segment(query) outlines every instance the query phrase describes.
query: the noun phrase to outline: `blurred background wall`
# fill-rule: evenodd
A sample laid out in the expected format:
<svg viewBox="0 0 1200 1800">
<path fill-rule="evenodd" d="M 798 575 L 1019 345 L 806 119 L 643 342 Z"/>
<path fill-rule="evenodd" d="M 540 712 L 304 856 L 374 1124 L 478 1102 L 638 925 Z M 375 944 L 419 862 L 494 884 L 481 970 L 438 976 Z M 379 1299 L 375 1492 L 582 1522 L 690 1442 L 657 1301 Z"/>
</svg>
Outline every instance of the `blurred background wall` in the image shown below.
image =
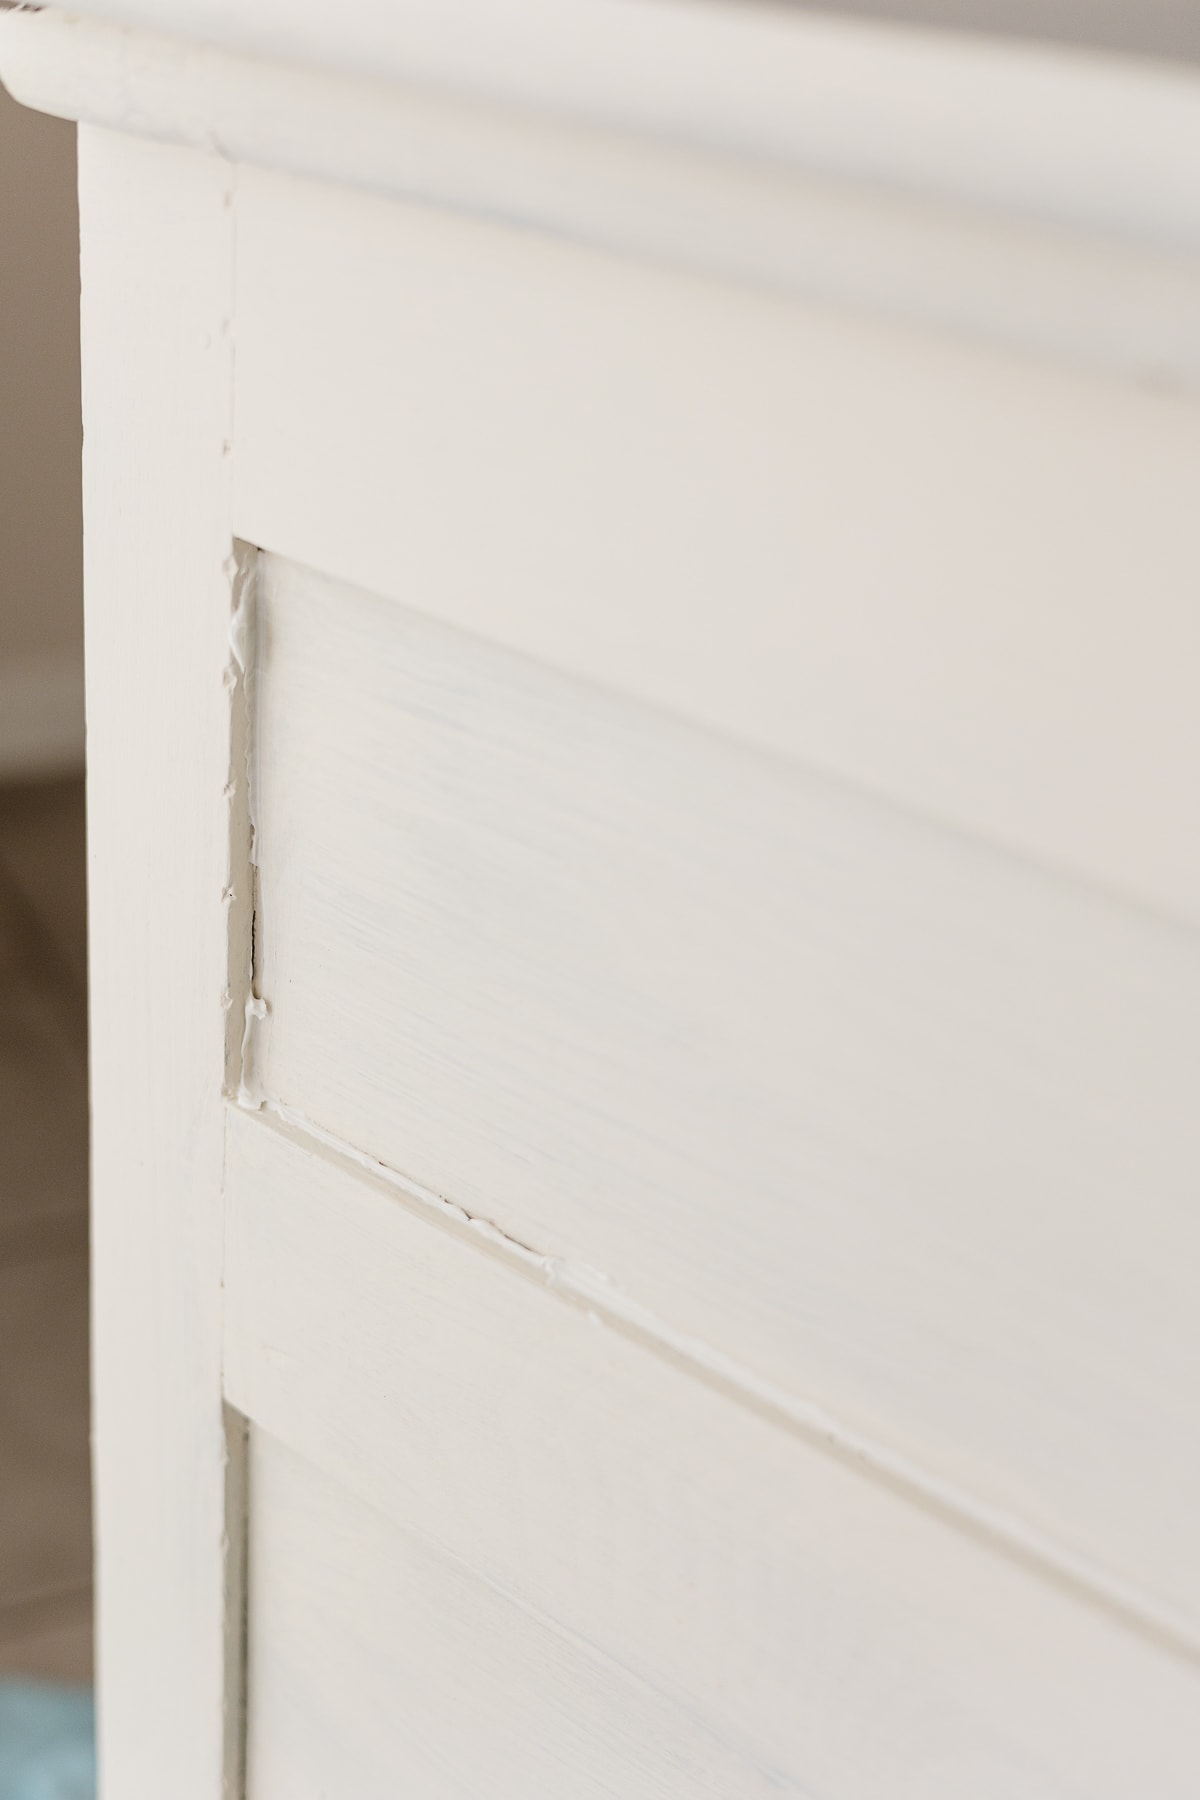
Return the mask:
<svg viewBox="0 0 1200 1800">
<path fill-rule="evenodd" d="M 67 772 L 83 765 L 83 722 L 78 305 L 78 240 L 74 126 L 22 109 L 0 87 L 0 780 Z"/>
<path fill-rule="evenodd" d="M 87 1693 L 91 1667 L 91 1555 L 88 1394 L 86 973 L 77 223 L 74 127 L 19 108 L 0 87 L 0 1794 L 7 1794 L 18 1699 L 31 1679 L 51 1683 L 34 1706 L 64 1708 L 64 1730 L 87 1733 Z"/>
</svg>

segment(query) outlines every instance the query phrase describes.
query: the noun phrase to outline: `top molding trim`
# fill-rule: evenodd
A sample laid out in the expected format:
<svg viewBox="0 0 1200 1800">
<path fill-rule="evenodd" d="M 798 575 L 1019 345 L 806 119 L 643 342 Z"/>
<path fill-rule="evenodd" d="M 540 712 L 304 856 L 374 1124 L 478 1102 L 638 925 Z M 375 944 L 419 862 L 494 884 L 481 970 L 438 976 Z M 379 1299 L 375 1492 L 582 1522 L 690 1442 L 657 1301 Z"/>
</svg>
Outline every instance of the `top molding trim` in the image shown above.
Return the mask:
<svg viewBox="0 0 1200 1800">
<path fill-rule="evenodd" d="M 1200 393 L 1200 74 L 1152 63 L 947 37 L 707 0 L 407 0 L 359 5 L 354 16 L 385 35 L 390 58 L 372 75 L 345 73 L 346 43 L 322 67 L 295 57 L 297 32 L 280 27 L 275 57 L 50 9 L 0 11 L 0 73 L 19 101 L 73 120 L 214 152 L 227 159 L 424 203 L 904 322 L 1162 386 Z M 219 7 L 143 0 L 142 11 L 215 20 Z M 256 44 L 279 0 L 258 0 Z M 296 11 L 315 33 L 318 11 L 306 0 Z"/>
<path fill-rule="evenodd" d="M 1181 249 L 1200 249 L 1200 70 L 1058 45 L 988 39 L 732 0 L 349 0 L 333 9 L 323 0 L 78 0 L 71 13 L 285 64 L 305 65 L 537 112 L 711 152 L 758 158 L 815 174 L 877 184 Z M 20 98 L 39 104 L 27 62 L 11 83 Z M 19 11 L 1 20 L 6 37 L 23 17 Z M 88 117 L 88 96 L 78 94 L 78 116 Z"/>
</svg>

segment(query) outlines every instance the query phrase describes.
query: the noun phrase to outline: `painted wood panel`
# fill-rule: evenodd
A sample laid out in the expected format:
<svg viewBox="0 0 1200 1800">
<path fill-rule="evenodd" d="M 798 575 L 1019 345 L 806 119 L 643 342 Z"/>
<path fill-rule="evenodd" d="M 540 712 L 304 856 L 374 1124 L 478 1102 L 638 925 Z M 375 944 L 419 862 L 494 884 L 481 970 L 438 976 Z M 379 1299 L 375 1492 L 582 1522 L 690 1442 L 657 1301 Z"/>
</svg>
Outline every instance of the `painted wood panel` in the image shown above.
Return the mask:
<svg viewBox="0 0 1200 1800">
<path fill-rule="evenodd" d="M 249 910 L 237 845 L 240 808 L 234 749 L 235 674 L 230 653 L 233 566 L 228 477 L 232 231 L 229 169 L 217 158 L 83 129 L 79 141 L 81 187 L 92 1137 L 92 1280 L 100 1782 L 109 1800 L 211 1800 L 235 1789 L 238 1761 L 236 1515 L 226 1532 L 227 1455 L 220 1371 L 223 1121 L 227 1029 L 242 996 L 227 989 L 247 965 Z"/>
<path fill-rule="evenodd" d="M 1200 918 L 1200 720 L 1193 702 L 1200 651 L 1190 526 L 1200 500 L 1200 405 L 1169 388 L 1083 373 L 828 308 L 605 255 L 552 238 L 250 170 L 239 181 L 235 479 L 236 528 L 248 540 L 602 683 L 805 761 L 1192 919 Z"/>
<path fill-rule="evenodd" d="M 204 0 L 85 0 L 85 10 L 389 75 L 358 117 L 358 86 L 60 20 L 4 14 L 0 50 L 34 98 L 206 146 L 194 155 L 85 131 L 82 146 L 91 754 L 101 1746 L 105 1790 L 121 1800 L 241 1791 L 241 1438 L 226 1393 L 292 1449 L 259 1456 L 257 1783 L 388 1782 L 410 1748 L 359 1671 L 424 1681 L 430 1727 L 469 1665 L 496 1732 L 447 1750 L 445 1726 L 424 1739 L 411 1781 L 459 1789 L 755 1790 L 765 1781 L 832 1796 L 1190 1796 L 1198 1789 L 1193 1316 L 1197 940 L 1166 920 L 1200 918 L 1190 523 L 1195 492 L 1196 78 L 713 6 L 353 6 L 345 17 L 257 0 L 232 24 Z M 270 1009 L 240 1066 L 250 935 L 235 528 L 340 580 L 268 565 L 258 946 Z M 222 147 L 489 212 L 484 223 L 231 166 Z M 984 326 L 1077 367 L 968 342 Z M 938 322 L 948 336 L 856 314 L 858 302 Z M 545 185 L 533 166 L 552 141 L 572 148 Z M 239 1076 L 262 1117 L 224 1115 Z M 763 255 L 802 219 L 805 244 Z"/>
<path fill-rule="evenodd" d="M 809 144 L 798 156 L 745 156 L 659 130 L 634 135 L 593 119 L 437 86 L 275 62 L 197 42 L 180 58 L 177 38 L 46 11 L 0 15 L 0 64 L 14 92 L 47 110 L 165 141 L 207 147 L 217 140 L 228 160 L 326 180 L 599 246 L 933 328 L 1194 392 L 1200 384 L 1200 263 L 1171 230 L 1148 228 L 1145 210 L 1133 229 L 1126 193 L 1102 231 L 1095 226 L 1114 190 L 1098 181 L 1049 225 L 1041 213 L 1052 185 L 1044 153 L 1037 162 L 1037 185 L 996 208 L 994 193 L 948 196 L 936 180 L 903 187 L 895 181 L 899 142 L 886 154 L 886 182 L 859 166 L 848 180 L 834 145 Z M 1170 164 L 1154 172 L 1153 205 L 1186 165 L 1175 136 Z M 1105 138 L 1119 135 L 1112 110 L 1128 93 L 1129 68 L 1106 98 Z M 1155 73 L 1156 123 L 1179 92 L 1162 71 Z M 714 21 L 718 11 L 674 7 L 670 16 Z M 1070 89 L 1073 71 L 1059 63 L 1040 70 Z M 1149 133 L 1126 126 L 1122 146 L 1143 146 Z M 789 116 L 812 122 L 813 105 L 797 99 Z M 878 127 L 883 94 L 870 109 Z M 607 8 L 607 26 L 624 16 Z"/>
<path fill-rule="evenodd" d="M 557 1294 L 502 1246 L 261 1118 L 230 1113 L 225 1381 L 233 1403 L 330 1478 L 459 1565 L 453 1575 L 413 1569 L 422 1552 L 383 1531 L 322 1485 L 268 1467 L 265 1494 L 254 1501 L 251 1618 L 261 1595 L 265 1636 L 250 1658 L 268 1660 L 266 1714 L 278 1731 L 314 1679 L 312 1733 L 351 1705 L 366 1767 L 393 1741 L 399 1769 L 407 1763 L 401 1689 L 380 1688 L 388 1669 L 422 1654 L 405 1636 L 428 1625 L 427 1668 L 418 1691 L 431 1694 L 464 1626 L 458 1595 L 481 1627 L 460 1688 L 465 1735 L 483 1718 L 481 1749 L 522 1670 L 530 1677 L 529 1705 L 553 1706 L 565 1689 L 545 1683 L 535 1624 L 506 1640 L 503 1615 L 512 1602 L 571 1635 L 560 1678 L 572 1681 L 576 1649 L 604 1661 L 590 1698 L 571 1693 L 542 1750 L 554 1751 L 572 1722 L 601 1756 L 608 1698 L 627 1676 L 779 1781 L 780 1789 L 842 1800 L 959 1800 L 965 1794 L 1125 1800 L 1133 1792 L 1186 1800 L 1200 1780 L 1198 1669 L 765 1415 L 739 1395 Z M 535 1751 L 508 1745 L 481 1780 L 463 1744 L 440 1764 L 463 1794 L 509 1792 Z M 641 1780 L 619 1759 L 596 1765 L 598 1792 L 656 1794 L 654 1763 Z M 381 1667 L 357 1697 L 346 1693 L 378 1647 Z M 631 1698 L 628 1750 L 642 1741 L 643 1704 Z M 755 1792 L 747 1777 L 721 1791 Z M 353 1791 L 331 1782 L 330 1800 Z"/>
<path fill-rule="evenodd" d="M 266 557 L 261 585 L 258 745 L 261 977 L 269 1014 L 254 1055 L 264 1094 L 562 1265 L 567 1275 L 648 1313 L 962 1491 L 1197 1622 L 1200 1607 L 1194 1524 L 1200 1497 L 1195 1411 L 1200 1322 L 1196 1307 L 1200 942 L 1193 934 L 805 773 L 576 682 L 379 599 Z"/>
<path fill-rule="evenodd" d="M 428 1800 L 544 1795 L 581 1800 L 620 1795 L 634 1800 L 773 1799 L 798 1790 L 721 1736 L 681 1702 L 645 1683 L 416 1535 L 403 1530 L 264 1432 L 251 1433 L 250 1496 L 249 1690 L 253 1696 L 247 1775 L 248 1800 L 391 1800 L 409 1794 Z"/>
<path fill-rule="evenodd" d="M 1200 85 L 1191 69 L 1059 49 L 829 17 L 820 8 L 643 0 L 616 7 L 604 0 L 346 0 L 334 16 L 323 0 L 247 0 L 235 9 L 225 0 L 75 0 L 73 11 L 274 60 L 370 74 L 430 92 L 459 92 L 477 99 L 752 159 L 827 169 L 833 174 L 1195 247 L 1200 189 Z M 1149 13 L 1172 0 L 1126 0 L 1121 11 L 1150 37 Z M 1067 0 L 1087 15 L 1098 39 L 1097 0 Z"/>
</svg>

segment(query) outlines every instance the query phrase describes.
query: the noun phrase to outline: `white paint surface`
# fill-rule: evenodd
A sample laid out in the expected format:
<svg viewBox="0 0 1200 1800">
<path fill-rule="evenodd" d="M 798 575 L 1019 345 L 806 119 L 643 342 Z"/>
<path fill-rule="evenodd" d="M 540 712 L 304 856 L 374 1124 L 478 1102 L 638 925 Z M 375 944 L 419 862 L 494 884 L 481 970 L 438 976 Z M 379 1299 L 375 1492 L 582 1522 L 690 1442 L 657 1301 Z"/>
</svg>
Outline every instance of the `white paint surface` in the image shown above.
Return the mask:
<svg viewBox="0 0 1200 1800">
<path fill-rule="evenodd" d="M 234 1748 L 236 1709 L 226 1722 L 225 1462 L 220 1361 L 222 1114 L 226 1021 L 222 993 L 241 956 L 224 892 L 231 886 L 229 624 L 230 608 L 228 471 L 220 449 L 229 432 L 230 171 L 214 159 L 84 129 L 80 139 L 83 263 L 92 1128 L 93 1351 L 100 1763 L 104 1800 L 218 1800 Z"/>
<path fill-rule="evenodd" d="M 193 44 L 181 55 L 177 39 L 44 12 L 0 16 L 5 73 L 17 92 L 52 111 L 172 142 L 219 148 L 234 160 L 488 216 L 647 258 L 721 274 L 1145 379 L 1195 388 L 1200 377 L 1200 259 L 1174 242 L 1141 231 L 1131 236 L 1069 212 L 1056 224 L 1015 203 L 1000 209 L 923 184 L 915 190 L 861 170 L 853 179 L 816 149 L 796 158 L 750 156 L 656 133 L 634 138 L 606 123 L 424 83 L 339 74 Z"/>
<path fill-rule="evenodd" d="M 774 1800 L 799 1791 L 724 1738 L 684 1703 L 644 1682 L 413 1533 L 402 1529 L 260 1431 L 252 1436 L 251 1503 L 250 1683 L 253 1697 L 248 1767 L 249 1792 L 258 1800 L 384 1800 L 411 1793 L 425 1800 L 460 1800 L 466 1795 L 596 1800 L 619 1794 L 633 1800 Z"/>
<path fill-rule="evenodd" d="M 1194 1294 L 1200 948 L 1194 935 L 855 794 L 548 671 L 395 606 L 266 557 L 262 588 L 259 740 L 262 982 L 270 1012 L 258 1074 L 268 1094 L 543 1254 L 598 1272 L 666 1321 L 1099 1564 L 1200 1624 L 1200 1570 L 1191 1551 L 1200 1490 L 1190 1374 L 1200 1354 Z"/>
<path fill-rule="evenodd" d="M 696 1744 L 680 1713 L 791 1792 L 850 1800 L 962 1800 L 962 1796 L 1190 1800 L 1200 1776 L 1197 1670 L 1019 1566 L 534 1282 L 481 1245 L 477 1233 L 435 1221 L 259 1117 L 230 1113 L 226 1370 L 235 1403 L 329 1478 L 321 1481 L 268 1451 L 266 1489 L 252 1505 L 251 1570 L 257 1539 L 267 1540 L 263 1579 L 251 1576 L 250 1638 L 260 1602 L 276 1657 L 255 1768 L 293 1770 L 292 1717 L 302 1707 L 330 1800 L 355 1800 L 355 1772 L 412 1768 L 402 1683 L 383 1707 L 381 1679 L 413 1655 L 400 1602 L 415 1558 L 417 1618 L 431 1617 L 431 1645 L 419 1692 L 429 1695 L 427 1752 L 453 1793 L 514 1795 L 533 1750 L 501 1749 L 495 1713 L 515 1676 L 490 1665 L 512 1655 L 546 1709 L 543 1754 L 593 1755 L 600 1793 L 661 1793 L 628 1770 L 647 1715 L 632 1704 L 629 1737 L 605 1743 L 619 1670 L 659 1695 L 658 1761 Z M 559 1720 L 540 1668 L 541 1619 L 600 1665 Z M 454 1723 L 439 1678 L 462 1630 L 460 1605 L 490 1614 L 486 1632 L 463 1667 Z M 460 1566 L 437 1577 L 420 1549 L 364 1516 L 352 1493 Z M 320 1737 L 341 1727 L 354 1745 L 343 1774 Z M 501 1636 L 505 1599 L 535 1615 L 520 1635 Z M 738 1796 L 760 1791 L 750 1772 L 721 1789 Z M 269 1800 L 288 1791 L 282 1775 L 264 1776 Z M 563 1679 L 580 1668 L 568 1649 Z"/>
<path fill-rule="evenodd" d="M 70 11 L 274 60 L 374 75 L 718 151 L 825 169 L 833 173 L 1192 247 L 1200 235 L 1200 77 L 1194 70 L 1029 45 L 991 43 L 742 0 L 372 0 L 343 0 L 335 11 L 323 0 L 76 0 Z"/>
<path fill-rule="evenodd" d="M 28 99 L 197 150 L 83 133 L 101 1748 L 105 1800 L 361 1800 L 365 1793 L 759 1794 L 766 1782 L 824 1800 L 1191 1800 L 1200 1785 L 1196 1405 L 1197 660 L 1192 537 L 1200 470 L 1195 343 L 1200 91 L 1196 76 L 728 6 L 554 0 L 351 2 L 84 0 L 159 36 L 5 12 L 0 57 Z M 232 593 L 234 529 L 270 551 L 259 615 L 259 871 L 250 869 L 242 595 Z M 250 1419 L 249 1686 L 242 1681 L 243 1421 Z"/>
<path fill-rule="evenodd" d="M 235 525 L 244 538 L 585 677 L 797 758 L 1193 920 L 1200 917 L 1200 715 L 1194 703 L 1200 646 L 1191 521 L 1200 506 L 1200 406 L 1183 397 L 1065 370 L 725 284 L 662 271 L 509 230 L 248 170 L 239 182 Z"/>
</svg>

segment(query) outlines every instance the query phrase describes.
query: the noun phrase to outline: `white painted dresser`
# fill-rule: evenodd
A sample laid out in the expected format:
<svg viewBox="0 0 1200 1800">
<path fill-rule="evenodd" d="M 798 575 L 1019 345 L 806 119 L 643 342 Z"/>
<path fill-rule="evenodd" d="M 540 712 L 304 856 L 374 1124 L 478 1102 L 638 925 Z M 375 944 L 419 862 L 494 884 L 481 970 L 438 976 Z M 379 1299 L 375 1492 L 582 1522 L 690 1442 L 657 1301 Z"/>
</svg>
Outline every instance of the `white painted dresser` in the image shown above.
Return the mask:
<svg viewBox="0 0 1200 1800">
<path fill-rule="evenodd" d="M 95 1342 L 101 1745 L 105 1800 L 416 1800 L 805 1796 L 805 1800 L 1196 1800 L 1200 1752 L 1200 73 L 1137 57 L 694 0 L 100 0 L 0 18 L 0 72 L 20 99 L 80 120 L 94 1054 Z"/>
</svg>

